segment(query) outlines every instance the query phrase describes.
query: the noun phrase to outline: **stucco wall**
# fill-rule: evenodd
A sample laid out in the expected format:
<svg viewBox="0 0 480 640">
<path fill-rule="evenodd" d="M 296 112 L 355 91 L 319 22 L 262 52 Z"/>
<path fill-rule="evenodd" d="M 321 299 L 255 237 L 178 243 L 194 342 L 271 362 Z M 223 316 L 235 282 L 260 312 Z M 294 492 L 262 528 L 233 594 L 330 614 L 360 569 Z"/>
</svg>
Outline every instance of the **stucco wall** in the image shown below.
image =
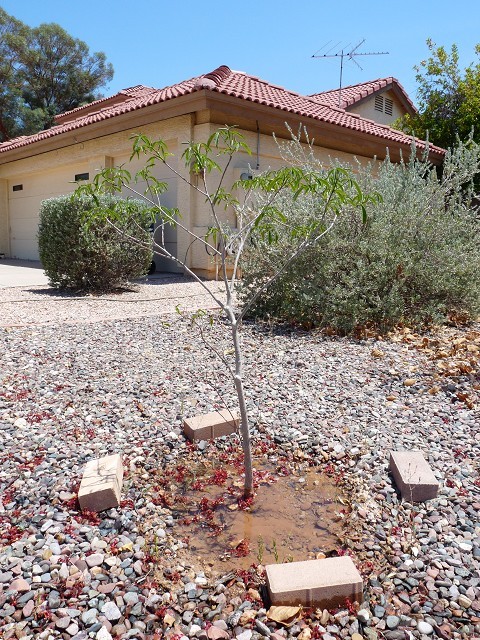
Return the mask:
<svg viewBox="0 0 480 640">
<path fill-rule="evenodd" d="M 236 154 L 225 176 L 224 186 L 228 189 L 239 179 L 241 173 L 250 169 L 257 170 L 257 133 L 244 131 L 243 134 L 246 142 L 252 151 L 252 156 L 245 153 Z M 275 140 L 272 136 L 260 134 L 259 142 L 258 171 L 265 171 L 269 169 L 276 170 L 285 165 L 278 146 Z M 192 200 L 192 230 L 199 238 L 204 238 L 213 221 L 210 207 L 201 194 L 193 192 L 191 196 Z M 207 252 L 203 243 L 197 240 L 192 243 L 191 238 L 189 251 L 190 259 L 189 265 L 208 277 L 214 277 L 216 268 L 215 261 Z M 358 165 L 350 154 L 339 152 L 333 152 L 324 148 L 315 147 L 315 158 L 327 168 L 337 161 L 350 165 L 355 169 Z M 217 129 L 211 123 L 195 127 L 195 141 L 205 140 Z M 236 217 L 232 209 L 225 212 L 219 207 L 222 212 L 223 219 L 232 227 L 236 227 Z M 210 193 L 214 192 L 218 184 L 218 173 L 212 173 L 208 179 Z M 227 160 L 226 155 L 215 158 L 223 170 Z M 371 158 L 360 157 L 358 160 L 362 165 L 371 162 Z"/>
</svg>

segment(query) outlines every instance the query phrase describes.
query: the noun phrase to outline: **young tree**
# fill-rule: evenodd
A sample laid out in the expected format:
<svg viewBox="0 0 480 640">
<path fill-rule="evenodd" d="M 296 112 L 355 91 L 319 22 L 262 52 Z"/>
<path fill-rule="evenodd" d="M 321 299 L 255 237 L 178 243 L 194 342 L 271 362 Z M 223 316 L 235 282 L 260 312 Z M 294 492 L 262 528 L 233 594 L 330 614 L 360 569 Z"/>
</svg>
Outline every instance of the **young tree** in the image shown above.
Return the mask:
<svg viewBox="0 0 480 640">
<path fill-rule="evenodd" d="M 229 329 L 234 351 L 233 367 L 223 355 L 213 348 L 226 367 L 234 383 L 241 417 L 240 433 L 245 463 L 244 498 L 253 496 L 253 474 L 249 422 L 245 397 L 243 365 L 240 331 L 245 316 L 260 295 L 308 248 L 329 232 L 341 210 L 350 207 L 361 210 L 366 218 L 365 204 L 371 199 L 364 195 L 348 170 L 339 167 L 326 171 L 310 170 L 295 166 L 289 166 L 238 182 L 230 189 L 226 188 L 226 177 L 234 157 L 238 152 L 251 153 L 241 134 L 231 127 L 222 127 L 212 134 L 206 142 L 187 144 L 181 158 L 195 180 L 187 179 L 170 160 L 171 156 L 163 140 L 153 141 L 141 134 L 135 137 L 132 158 L 146 157 L 145 167 L 133 178 L 125 168 L 106 169 L 97 175 L 93 184 L 79 186 L 79 193 L 92 193 L 96 196 L 103 192 L 119 191 L 125 188 L 149 202 L 153 221 L 160 216 L 163 222 L 161 237 L 154 246 L 156 252 L 178 264 L 208 292 L 220 309 Z M 273 271 L 266 273 L 256 288 L 240 304 L 234 296 L 243 253 L 249 243 L 260 237 L 274 244 L 276 238 L 274 229 L 277 224 L 282 225 L 290 236 L 290 244 L 281 261 Z M 204 198 L 209 208 L 211 225 L 207 237 L 200 237 L 182 223 L 181 212 L 163 206 L 159 196 L 166 191 L 167 185 L 154 177 L 153 172 L 156 163 L 162 163 L 180 180 L 184 181 Z M 174 256 L 164 241 L 163 226 L 174 225 L 189 236 L 192 244 L 197 242 L 204 246 L 219 264 L 220 278 L 223 285 L 223 296 L 214 293 L 188 265 L 188 256 Z M 286 190 L 295 198 L 314 197 L 317 215 L 306 221 L 293 224 L 278 206 L 278 197 Z M 107 215 L 111 224 L 118 227 L 119 215 L 114 209 L 107 212 L 99 208 L 95 215 Z M 224 213 L 229 207 L 236 213 L 236 226 L 232 227 L 224 222 Z M 133 182 L 140 179 L 148 184 L 146 193 L 138 192 Z M 259 190 L 264 196 L 261 201 L 254 196 Z M 240 191 L 242 195 L 239 199 L 233 195 L 233 191 Z"/>
<path fill-rule="evenodd" d="M 57 24 L 43 24 L 32 29 L 9 15 L 0 7 L 0 78 L 2 82 L 0 92 L 0 135 L 3 140 L 22 134 L 29 134 L 51 126 L 55 115 L 74 108 L 100 97 L 95 92 L 113 78 L 113 66 L 106 62 L 105 53 L 90 53 L 87 45 L 82 41 L 71 36 Z"/>
<path fill-rule="evenodd" d="M 458 48 L 454 43 L 449 53 L 443 46 L 438 46 L 429 38 L 427 45 L 431 54 L 429 58 L 414 67 L 417 73 L 419 112 L 413 116 L 407 115 L 397 121 L 396 126 L 401 129 L 424 139 L 428 138 L 432 143 L 445 148 L 452 148 L 456 143 L 458 138 L 462 141 L 467 140 L 473 129 L 475 142 L 480 142 L 480 62 L 472 63 L 463 70 L 460 68 Z M 480 53 L 480 45 L 476 45 L 475 50 L 477 57 Z"/>
</svg>

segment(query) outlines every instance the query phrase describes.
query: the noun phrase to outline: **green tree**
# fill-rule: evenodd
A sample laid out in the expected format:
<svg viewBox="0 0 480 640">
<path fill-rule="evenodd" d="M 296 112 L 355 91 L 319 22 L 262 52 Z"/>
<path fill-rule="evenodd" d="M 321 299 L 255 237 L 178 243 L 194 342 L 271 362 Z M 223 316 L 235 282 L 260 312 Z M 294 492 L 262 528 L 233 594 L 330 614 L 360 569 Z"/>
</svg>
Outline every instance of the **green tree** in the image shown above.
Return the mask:
<svg viewBox="0 0 480 640">
<path fill-rule="evenodd" d="M 2 83 L 0 91 L 0 136 L 5 140 L 20 134 L 29 134 L 52 126 L 56 114 L 72 109 L 98 98 L 97 90 L 113 78 L 113 70 L 104 53 L 90 53 L 87 45 L 82 41 L 71 36 L 58 24 L 43 24 L 32 29 L 9 15 L 0 7 L 0 79 Z"/>
<path fill-rule="evenodd" d="M 201 327 L 202 339 L 224 365 L 234 384 L 241 418 L 240 431 L 245 464 L 244 497 L 253 496 L 253 471 L 249 421 L 246 399 L 241 340 L 241 329 L 244 318 L 259 297 L 306 251 L 332 229 L 341 208 L 362 209 L 365 217 L 365 204 L 371 199 L 365 198 L 349 170 L 339 167 L 326 171 L 289 166 L 238 182 L 230 190 L 225 184 L 228 170 L 238 153 L 252 153 L 241 135 L 234 128 L 223 127 L 212 134 L 206 142 L 188 142 L 181 159 L 194 179 L 188 180 L 170 160 L 171 156 L 163 140 L 153 141 L 142 135 L 136 136 L 132 157 L 145 158 L 145 166 L 134 179 L 125 168 L 106 169 L 95 177 L 94 184 L 82 185 L 76 192 L 95 195 L 130 189 L 138 198 L 141 194 L 151 207 L 152 219 L 162 218 L 164 224 L 173 224 L 189 236 L 189 250 L 197 243 L 203 246 L 219 266 L 219 279 L 222 284 L 222 295 L 211 290 L 199 276 L 188 267 L 188 254 L 177 257 L 171 253 L 162 233 L 156 234 L 155 251 L 178 264 L 206 290 L 220 309 L 231 339 L 231 359 L 219 350 L 216 344 L 209 343 Z M 196 236 L 191 229 L 182 223 L 181 212 L 163 207 L 159 197 L 169 186 L 155 178 L 153 171 L 157 163 L 163 164 L 179 180 L 184 181 L 206 201 L 210 214 L 210 231 L 205 237 Z M 271 244 L 276 242 L 275 226 L 280 224 L 289 238 L 289 245 L 282 249 L 282 257 L 272 270 L 263 274 L 262 278 L 240 302 L 235 295 L 239 270 L 243 253 L 256 236 Z M 310 220 L 291 222 L 278 205 L 280 195 L 286 192 L 296 199 L 312 196 L 315 200 L 315 215 Z M 224 222 L 224 211 L 229 208 L 235 212 L 236 224 L 234 228 Z M 100 207 L 93 218 L 106 215 L 115 225 L 116 213 Z M 214 322 L 213 316 L 199 310 L 195 315 L 195 320 Z M 137 178 L 147 183 L 147 191 L 138 192 L 133 184 Z M 261 192 L 264 196 L 261 201 L 256 196 Z"/>
<path fill-rule="evenodd" d="M 453 44 L 449 53 L 443 46 L 438 46 L 429 38 L 427 45 L 431 55 L 414 68 L 417 74 L 419 110 L 417 114 L 403 116 L 394 126 L 423 139 L 427 138 L 433 143 L 444 148 L 453 148 L 458 138 L 463 141 L 467 140 L 473 129 L 475 142 L 480 142 L 480 62 L 472 63 L 462 71 L 459 62 L 458 46 Z M 476 57 L 480 55 L 480 44 L 475 47 Z"/>
<path fill-rule="evenodd" d="M 28 29 L 25 25 L 8 14 L 0 6 L 0 141 L 5 140 L 20 133 L 18 123 L 21 95 L 20 84 L 16 74 L 17 66 L 15 50 L 16 45 L 25 37 Z"/>
</svg>

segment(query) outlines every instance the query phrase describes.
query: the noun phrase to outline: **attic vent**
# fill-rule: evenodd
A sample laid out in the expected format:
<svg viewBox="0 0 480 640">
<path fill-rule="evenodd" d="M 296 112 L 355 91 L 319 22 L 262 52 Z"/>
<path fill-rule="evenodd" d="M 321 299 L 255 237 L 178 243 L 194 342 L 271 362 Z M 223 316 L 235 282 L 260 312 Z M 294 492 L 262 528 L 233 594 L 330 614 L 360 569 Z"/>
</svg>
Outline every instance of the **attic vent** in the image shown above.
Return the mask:
<svg viewBox="0 0 480 640">
<path fill-rule="evenodd" d="M 89 173 L 81 173 L 75 175 L 75 182 L 81 181 L 85 181 L 89 180 Z"/>
<path fill-rule="evenodd" d="M 381 95 L 377 95 L 375 98 L 375 107 L 374 105 L 375 110 L 387 114 L 385 115 L 393 116 L 393 100 L 392 100 Z"/>
<path fill-rule="evenodd" d="M 12 189 L 14 192 L 23 190 L 23 184 L 19 184 L 17 185 L 13 185 Z"/>
</svg>

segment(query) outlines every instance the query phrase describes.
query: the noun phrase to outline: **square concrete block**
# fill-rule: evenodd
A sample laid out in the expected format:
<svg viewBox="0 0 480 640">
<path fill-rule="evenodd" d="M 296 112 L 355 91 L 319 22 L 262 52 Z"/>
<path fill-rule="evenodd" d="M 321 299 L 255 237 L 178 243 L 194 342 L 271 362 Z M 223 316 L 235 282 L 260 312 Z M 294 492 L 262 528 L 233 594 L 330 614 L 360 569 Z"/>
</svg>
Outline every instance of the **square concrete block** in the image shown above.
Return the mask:
<svg viewBox="0 0 480 640">
<path fill-rule="evenodd" d="M 431 468 L 420 451 L 390 451 L 390 470 L 397 486 L 403 498 L 410 502 L 420 502 L 435 498 L 437 496 L 439 485 L 435 477 Z"/>
<path fill-rule="evenodd" d="M 235 433 L 240 423 L 239 411 L 222 410 L 189 418 L 184 420 L 184 432 L 187 438 L 192 441 L 207 440 Z"/>
<path fill-rule="evenodd" d="M 352 602 L 362 602 L 363 581 L 353 562 L 349 556 L 322 559 L 270 565 L 266 566 L 267 586 L 272 605 L 295 606 L 330 608 L 343 605 L 347 598 Z"/>
<path fill-rule="evenodd" d="M 98 459 L 90 460 L 87 464 L 83 475 L 78 494 L 78 500 L 82 510 L 87 510 L 96 512 L 119 506 L 123 479 L 123 468 L 121 458 L 119 454 L 114 454 Z"/>
</svg>

